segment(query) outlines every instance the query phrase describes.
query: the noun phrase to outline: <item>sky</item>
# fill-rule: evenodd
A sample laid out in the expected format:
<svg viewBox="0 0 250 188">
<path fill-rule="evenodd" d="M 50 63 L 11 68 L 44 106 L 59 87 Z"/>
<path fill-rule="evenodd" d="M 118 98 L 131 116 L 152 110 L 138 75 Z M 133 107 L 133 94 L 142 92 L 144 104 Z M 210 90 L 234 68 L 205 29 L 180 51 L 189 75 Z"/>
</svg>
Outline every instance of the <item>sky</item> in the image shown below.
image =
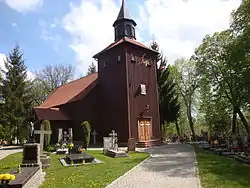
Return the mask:
<svg viewBox="0 0 250 188">
<path fill-rule="evenodd" d="M 33 71 L 37 71 L 43 68 L 47 65 L 62 64 L 72 64 L 76 69 L 76 74 L 82 76 L 86 74 L 88 66 L 93 62 L 92 56 L 100 51 L 114 41 L 114 31 L 112 25 L 118 14 L 122 0 L 0 0 L 0 67 L 4 68 L 4 60 L 12 48 L 18 43 L 24 54 L 25 63 L 28 69 L 28 73 L 31 77 Z M 224 30 L 229 27 L 230 17 L 230 13 L 239 6 L 241 0 L 135 0 L 125 0 L 126 5 L 129 9 L 131 16 L 137 22 L 136 32 L 137 40 L 147 45 L 153 40 L 159 43 L 160 48 L 168 60 L 168 64 L 173 64 L 175 59 L 181 57 L 189 58 L 193 53 L 196 47 L 198 47 L 205 35 Z"/>
</svg>

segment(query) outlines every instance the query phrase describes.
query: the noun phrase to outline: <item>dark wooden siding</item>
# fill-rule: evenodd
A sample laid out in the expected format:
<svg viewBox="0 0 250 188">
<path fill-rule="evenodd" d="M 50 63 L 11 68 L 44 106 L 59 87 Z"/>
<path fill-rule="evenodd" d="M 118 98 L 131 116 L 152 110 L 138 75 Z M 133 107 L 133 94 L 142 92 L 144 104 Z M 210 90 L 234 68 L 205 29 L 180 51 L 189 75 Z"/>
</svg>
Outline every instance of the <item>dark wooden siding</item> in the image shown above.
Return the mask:
<svg viewBox="0 0 250 188">
<path fill-rule="evenodd" d="M 126 49 L 127 52 L 126 55 L 128 74 L 129 102 L 130 108 L 130 122 L 132 137 L 138 139 L 138 118 L 141 114 L 147 105 L 150 105 L 150 112 L 144 112 L 141 116 L 148 117 L 152 118 L 152 139 L 160 139 L 161 135 L 160 131 L 159 114 L 158 95 L 157 88 L 157 84 L 156 69 L 158 65 L 154 64 L 150 67 L 146 67 L 144 64 L 140 64 L 141 57 L 145 54 L 152 59 L 156 60 L 156 54 L 144 49 L 127 44 Z M 147 95 L 140 95 L 140 84 L 146 84 Z M 132 55 L 131 54 L 135 55 L 135 60 L 134 64 L 131 60 Z"/>
<path fill-rule="evenodd" d="M 98 75 L 100 90 L 101 91 L 100 96 L 99 115 L 100 113 L 100 124 L 102 136 L 107 136 L 113 128 L 118 134 L 119 142 L 127 142 L 128 138 L 128 118 L 127 107 L 126 72 L 126 62 L 124 48 L 117 46 L 112 49 L 106 52 L 101 56 L 99 57 L 98 64 L 98 69 L 99 75 Z M 120 62 L 118 62 L 118 56 L 120 56 Z M 103 65 L 106 64 L 106 67 Z"/>
<path fill-rule="evenodd" d="M 83 140 L 82 133 L 82 129 L 80 125 L 83 121 L 87 121 L 89 122 L 91 126 L 91 130 L 95 130 L 94 129 L 98 132 L 100 131 L 98 119 L 98 110 L 99 88 L 97 84 L 90 92 L 90 93 L 81 100 L 72 102 L 61 106 L 62 109 L 70 116 L 73 121 L 72 121 L 68 124 L 69 128 L 73 128 L 73 133 L 74 141 L 79 141 Z"/>
</svg>

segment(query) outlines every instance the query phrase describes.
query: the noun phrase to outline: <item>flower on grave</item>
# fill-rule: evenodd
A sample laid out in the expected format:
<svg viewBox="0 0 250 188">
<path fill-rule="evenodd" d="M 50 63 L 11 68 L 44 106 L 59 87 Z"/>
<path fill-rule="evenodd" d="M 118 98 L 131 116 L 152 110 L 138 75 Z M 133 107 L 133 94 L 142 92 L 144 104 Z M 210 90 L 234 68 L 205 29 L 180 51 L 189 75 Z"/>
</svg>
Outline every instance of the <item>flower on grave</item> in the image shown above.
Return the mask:
<svg viewBox="0 0 250 188">
<path fill-rule="evenodd" d="M 65 143 L 63 143 L 61 147 L 63 149 L 67 148 L 67 144 Z"/>
<path fill-rule="evenodd" d="M 85 151 L 85 149 L 84 148 L 80 148 L 77 150 L 81 153 Z"/>
<path fill-rule="evenodd" d="M 72 142 L 70 143 L 69 144 L 68 146 L 70 150 L 71 149 L 75 146 L 74 145 Z"/>
<path fill-rule="evenodd" d="M 55 147 L 58 149 L 62 146 L 58 143 L 56 143 Z"/>
<path fill-rule="evenodd" d="M 1 185 L 5 185 L 9 183 L 11 180 L 15 180 L 16 176 L 15 178 L 15 175 L 11 174 L 0 174 L 0 179 Z"/>
<path fill-rule="evenodd" d="M 214 144 L 217 145 L 218 143 L 217 139 L 216 141 L 215 139 Z"/>
</svg>

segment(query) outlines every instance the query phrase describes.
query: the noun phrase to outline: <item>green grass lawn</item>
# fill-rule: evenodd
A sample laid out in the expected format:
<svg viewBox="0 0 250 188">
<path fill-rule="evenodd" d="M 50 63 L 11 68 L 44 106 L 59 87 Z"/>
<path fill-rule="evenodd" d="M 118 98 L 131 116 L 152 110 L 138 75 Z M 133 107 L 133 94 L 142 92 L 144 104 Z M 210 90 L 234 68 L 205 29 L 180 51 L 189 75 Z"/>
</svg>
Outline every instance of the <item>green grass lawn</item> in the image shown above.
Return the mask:
<svg viewBox="0 0 250 188">
<path fill-rule="evenodd" d="M 116 179 L 130 169 L 148 157 L 148 153 L 143 153 L 133 152 L 129 153 L 130 157 L 124 158 L 118 158 L 116 159 L 108 157 L 102 154 L 102 151 L 88 151 L 88 153 L 94 156 L 98 159 L 104 162 L 104 164 L 100 164 L 84 166 L 74 167 L 63 167 L 58 159 L 65 155 L 51 155 L 52 158 L 51 167 L 45 170 L 46 172 L 46 180 L 41 188 L 79 188 L 100 188 L 104 187 Z M 13 154 L 5 158 L 0 161 L 0 173 L 8 172 L 12 169 L 17 166 L 21 163 L 21 153 Z"/>
<path fill-rule="evenodd" d="M 201 179 L 202 187 L 205 188 L 249 188 L 250 186 L 250 165 L 246 165 L 242 163 L 235 161 L 234 159 L 230 159 L 223 156 L 218 156 L 207 151 L 200 149 L 196 149 L 197 158 L 199 171 Z"/>
</svg>

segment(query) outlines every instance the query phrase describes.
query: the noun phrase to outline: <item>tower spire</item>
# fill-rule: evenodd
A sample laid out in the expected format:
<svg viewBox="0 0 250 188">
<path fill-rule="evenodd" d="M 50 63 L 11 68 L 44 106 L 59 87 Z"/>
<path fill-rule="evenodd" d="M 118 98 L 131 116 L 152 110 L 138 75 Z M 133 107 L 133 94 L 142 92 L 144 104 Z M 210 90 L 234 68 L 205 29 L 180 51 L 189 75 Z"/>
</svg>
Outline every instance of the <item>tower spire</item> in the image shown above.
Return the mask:
<svg viewBox="0 0 250 188">
<path fill-rule="evenodd" d="M 132 39 L 136 39 L 135 34 L 135 28 L 134 28 L 136 25 L 135 21 L 130 17 L 130 14 L 128 9 L 125 4 L 125 0 L 122 0 L 122 4 L 117 18 L 113 25 L 113 26 L 115 29 L 115 40 L 119 40 L 121 38 L 125 37 L 125 36 L 130 38 Z"/>
<path fill-rule="evenodd" d="M 118 15 L 117 20 L 126 19 L 128 19 L 133 20 L 131 18 L 128 10 L 126 6 L 125 8 L 124 1 L 125 0 L 122 0 L 122 3 L 119 14 Z"/>
</svg>

